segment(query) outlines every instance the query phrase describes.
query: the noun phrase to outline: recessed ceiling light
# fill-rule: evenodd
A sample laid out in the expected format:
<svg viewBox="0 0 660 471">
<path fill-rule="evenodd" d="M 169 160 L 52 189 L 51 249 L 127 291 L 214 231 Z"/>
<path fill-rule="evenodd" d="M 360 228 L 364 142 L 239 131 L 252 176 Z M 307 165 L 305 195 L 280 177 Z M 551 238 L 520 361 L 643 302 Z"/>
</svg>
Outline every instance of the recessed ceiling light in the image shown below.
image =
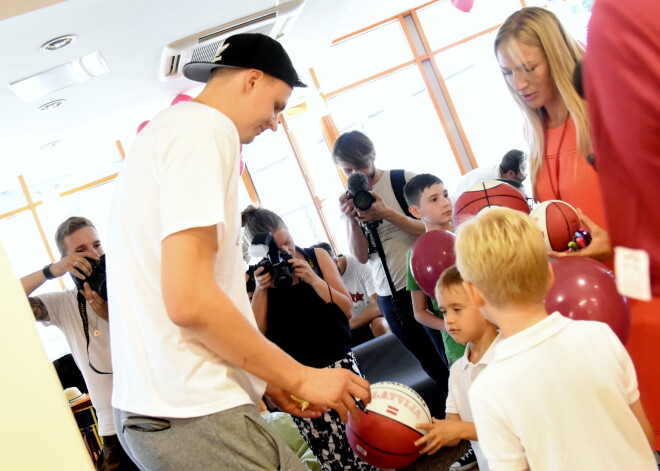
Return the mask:
<svg viewBox="0 0 660 471">
<path fill-rule="evenodd" d="M 64 99 L 57 99 L 44 104 L 38 107 L 38 111 L 44 112 L 53 110 L 61 106 L 66 100 Z"/>
<path fill-rule="evenodd" d="M 60 49 L 67 46 L 73 42 L 77 37 L 76 35 L 67 35 L 59 37 L 50 40 L 43 44 L 39 49 L 43 52 L 48 52 Z"/>
<path fill-rule="evenodd" d="M 38 150 L 42 151 L 53 148 L 54 147 L 60 143 L 60 141 L 53 141 L 49 142 L 40 146 Z"/>
</svg>

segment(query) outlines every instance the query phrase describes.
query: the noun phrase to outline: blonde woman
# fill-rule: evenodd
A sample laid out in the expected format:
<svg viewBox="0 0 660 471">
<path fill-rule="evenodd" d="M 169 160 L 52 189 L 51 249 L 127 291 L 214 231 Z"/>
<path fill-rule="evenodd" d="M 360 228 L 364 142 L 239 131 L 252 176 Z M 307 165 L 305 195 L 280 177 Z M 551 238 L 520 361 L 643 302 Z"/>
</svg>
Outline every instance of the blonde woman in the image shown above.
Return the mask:
<svg viewBox="0 0 660 471">
<path fill-rule="evenodd" d="M 570 254 L 586 256 L 601 260 L 611 259 L 611 249 L 607 232 L 604 210 L 601 200 L 598 176 L 593 165 L 593 150 L 589 132 L 586 104 L 578 94 L 573 84 L 573 75 L 576 65 L 584 56 L 584 48 L 570 36 L 553 13 L 543 8 L 529 7 L 520 10 L 508 17 L 499 30 L 494 45 L 496 57 L 509 89 L 525 117 L 527 138 L 530 148 L 530 172 L 535 199 L 542 201 L 555 199 L 564 201 L 581 210 L 581 218 L 592 230 L 593 242 L 586 248 Z M 551 253 L 552 256 L 565 256 L 569 253 Z"/>
</svg>

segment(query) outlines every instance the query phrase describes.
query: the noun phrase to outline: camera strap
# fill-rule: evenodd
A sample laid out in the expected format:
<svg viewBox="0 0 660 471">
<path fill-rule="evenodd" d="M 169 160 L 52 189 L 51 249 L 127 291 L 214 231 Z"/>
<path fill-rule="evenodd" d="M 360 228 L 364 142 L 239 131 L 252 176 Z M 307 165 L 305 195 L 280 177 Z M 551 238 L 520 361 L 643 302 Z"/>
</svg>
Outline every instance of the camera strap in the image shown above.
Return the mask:
<svg viewBox="0 0 660 471">
<path fill-rule="evenodd" d="M 89 356 L 89 347 L 90 341 L 89 330 L 89 324 L 86 306 L 86 300 L 82 293 L 78 292 L 77 297 L 79 313 L 83 324 L 83 330 L 86 338 L 87 344 L 87 351 L 88 363 L 91 369 L 96 373 L 105 375 L 114 373 L 110 372 L 103 372 L 94 367 Z"/>
<path fill-rule="evenodd" d="M 391 294 L 391 297 L 395 315 L 400 324 L 403 324 L 403 320 L 396 295 L 396 290 L 387 264 L 386 255 L 379 236 L 377 228 L 381 221 L 372 222 L 366 223 L 366 232 L 368 240 L 372 239 L 379 257 L 381 261 Z M 371 243 L 369 243 L 370 247 Z"/>
</svg>

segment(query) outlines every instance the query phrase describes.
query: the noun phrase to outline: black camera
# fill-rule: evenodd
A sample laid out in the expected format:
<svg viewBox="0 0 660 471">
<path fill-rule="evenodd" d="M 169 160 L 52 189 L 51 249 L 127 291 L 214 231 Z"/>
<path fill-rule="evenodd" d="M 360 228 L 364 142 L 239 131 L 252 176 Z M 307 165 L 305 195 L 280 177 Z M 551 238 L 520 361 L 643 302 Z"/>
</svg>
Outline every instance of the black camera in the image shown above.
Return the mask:
<svg viewBox="0 0 660 471">
<path fill-rule="evenodd" d="M 288 261 L 292 259 L 292 255 L 287 252 L 279 250 L 271 233 L 257 233 L 254 237 L 251 245 L 249 249 L 249 254 L 253 257 L 263 257 L 254 267 L 253 272 L 262 267 L 264 268 L 263 273 L 270 273 L 272 277 L 274 286 L 278 288 L 290 287 L 293 282 L 293 275 Z"/>
<path fill-rule="evenodd" d="M 348 199 L 353 199 L 355 208 L 361 211 L 366 211 L 371 208 L 371 207 L 376 200 L 374 196 L 368 191 L 369 185 L 369 180 L 367 176 L 360 172 L 355 172 L 349 176 L 347 182 L 347 190 Z"/>
<path fill-rule="evenodd" d="M 106 277 L 105 254 L 101 256 L 99 261 L 86 257 L 86 259 L 92 266 L 92 272 L 88 277 L 83 280 L 72 275 L 75 286 L 80 290 L 84 290 L 83 284 L 88 283 L 93 291 L 97 292 L 103 300 L 107 301 L 108 298 L 107 293 Z"/>
</svg>

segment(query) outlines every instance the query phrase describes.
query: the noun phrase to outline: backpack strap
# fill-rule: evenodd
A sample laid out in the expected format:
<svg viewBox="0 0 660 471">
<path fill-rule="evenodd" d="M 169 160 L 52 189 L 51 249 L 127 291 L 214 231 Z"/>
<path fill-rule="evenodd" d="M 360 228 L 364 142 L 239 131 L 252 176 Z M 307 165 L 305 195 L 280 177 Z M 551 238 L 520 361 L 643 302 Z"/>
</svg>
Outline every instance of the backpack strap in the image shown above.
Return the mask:
<svg viewBox="0 0 660 471">
<path fill-rule="evenodd" d="M 390 170 L 390 179 L 394 194 L 399 204 L 405 215 L 409 217 L 414 219 L 414 217 L 409 211 L 407 202 L 405 201 L 404 192 L 403 190 L 406 183 L 404 170 L 400 169 Z"/>
<path fill-rule="evenodd" d="M 303 248 L 295 247 L 304 254 L 306 260 L 314 272 L 323 280 L 323 274 L 320 268 L 317 257 L 315 253 L 315 248 Z"/>
</svg>

